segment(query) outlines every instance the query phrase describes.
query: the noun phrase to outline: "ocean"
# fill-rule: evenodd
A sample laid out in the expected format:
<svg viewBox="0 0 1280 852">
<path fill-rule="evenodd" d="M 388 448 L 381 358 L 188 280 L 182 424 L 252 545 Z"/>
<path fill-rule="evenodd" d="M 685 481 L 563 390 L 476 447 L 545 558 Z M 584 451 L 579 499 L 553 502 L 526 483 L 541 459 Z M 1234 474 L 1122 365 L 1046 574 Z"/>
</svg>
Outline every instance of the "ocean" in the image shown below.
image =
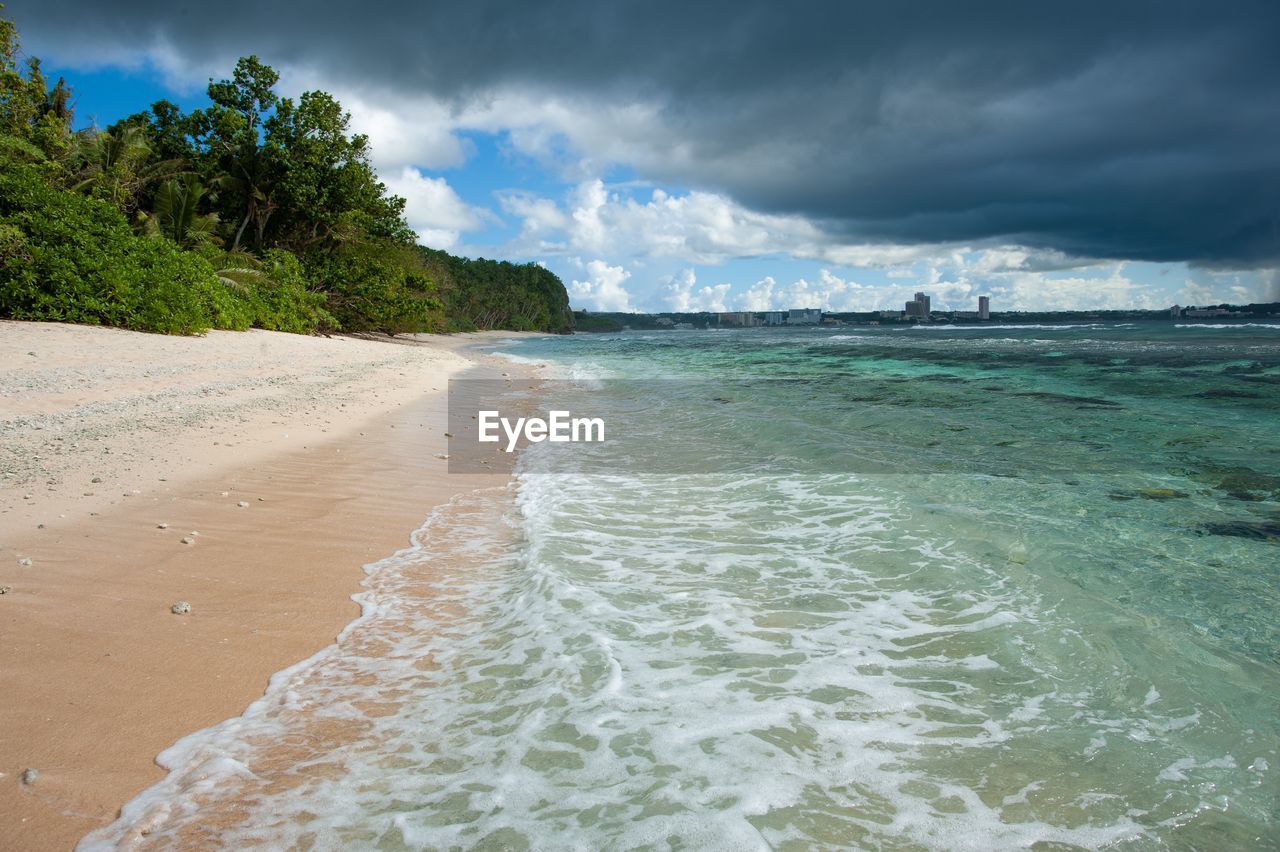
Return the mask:
<svg viewBox="0 0 1280 852">
<path fill-rule="evenodd" d="M 503 355 L 545 368 L 544 404 L 601 414 L 611 431 L 598 445 L 537 444 L 520 454 L 514 486 L 468 494 L 428 517 L 409 548 L 369 567 L 363 614 L 330 649 L 280 674 L 245 715 L 187 737 L 160 757 L 173 772 L 82 846 L 106 849 L 145 830 L 149 843 L 308 848 L 427 849 L 1258 849 L 1280 844 L 1280 325 L 1166 323 L 757 329 L 584 335 L 504 341 Z"/>
</svg>

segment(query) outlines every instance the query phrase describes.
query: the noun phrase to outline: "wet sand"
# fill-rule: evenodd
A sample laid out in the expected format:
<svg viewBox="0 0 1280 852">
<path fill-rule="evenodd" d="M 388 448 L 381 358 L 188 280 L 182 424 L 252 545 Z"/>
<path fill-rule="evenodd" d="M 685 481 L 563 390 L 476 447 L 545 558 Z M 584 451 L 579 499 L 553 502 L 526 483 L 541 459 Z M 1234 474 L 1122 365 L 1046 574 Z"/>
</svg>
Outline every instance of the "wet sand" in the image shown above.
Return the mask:
<svg viewBox="0 0 1280 852">
<path fill-rule="evenodd" d="M 1 323 L 0 330 L 4 480 L 0 488 L 0 586 L 11 587 L 0 599 L 0 815 L 0 849 L 68 849 L 88 831 L 111 822 L 124 802 L 163 776 L 154 756 L 185 734 L 238 714 L 262 693 L 271 674 L 324 648 L 360 611 L 349 596 L 360 591 L 363 565 L 394 553 L 435 506 L 466 490 L 501 485 L 506 477 L 447 475 L 446 389 L 449 376 L 498 374 L 485 356 L 459 354 L 479 336 L 422 339 L 414 345 L 280 335 L 264 332 L 173 338 L 50 324 Z M 171 614 L 175 601 L 190 602 L 190 614 Z M 76 449 L 45 450 L 59 436 Z M 21 780 L 27 767 L 39 770 L 32 784 Z"/>
</svg>

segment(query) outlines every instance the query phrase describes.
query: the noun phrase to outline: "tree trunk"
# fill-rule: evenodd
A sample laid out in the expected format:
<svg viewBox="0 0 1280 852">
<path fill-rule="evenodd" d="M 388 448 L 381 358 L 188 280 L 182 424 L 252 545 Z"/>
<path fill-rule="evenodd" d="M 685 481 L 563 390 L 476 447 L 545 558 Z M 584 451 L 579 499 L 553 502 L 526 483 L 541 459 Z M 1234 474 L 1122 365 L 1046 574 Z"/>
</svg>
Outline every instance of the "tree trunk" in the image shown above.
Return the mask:
<svg viewBox="0 0 1280 852">
<path fill-rule="evenodd" d="M 250 205 L 250 210 L 246 214 L 241 224 L 237 229 L 231 250 L 232 253 L 239 251 L 242 235 L 250 220 L 252 213 L 252 205 Z"/>
</svg>

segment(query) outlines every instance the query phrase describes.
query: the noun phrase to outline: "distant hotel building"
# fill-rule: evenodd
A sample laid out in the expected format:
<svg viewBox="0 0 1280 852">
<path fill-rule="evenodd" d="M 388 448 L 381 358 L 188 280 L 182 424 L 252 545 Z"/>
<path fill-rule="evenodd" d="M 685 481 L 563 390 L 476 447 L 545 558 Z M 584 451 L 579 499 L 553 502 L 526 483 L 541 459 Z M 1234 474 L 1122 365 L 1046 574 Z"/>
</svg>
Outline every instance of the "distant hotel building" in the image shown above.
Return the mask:
<svg viewBox="0 0 1280 852">
<path fill-rule="evenodd" d="M 922 292 L 916 292 L 914 299 L 905 303 L 904 316 L 909 319 L 915 319 L 926 322 L 930 320 L 930 297 L 926 294 Z"/>
<path fill-rule="evenodd" d="M 767 326 L 780 326 L 784 324 L 784 314 L 780 311 L 770 311 L 764 313 L 764 324 Z"/>
<path fill-rule="evenodd" d="M 915 301 L 922 303 L 923 307 L 923 315 L 926 320 L 931 319 L 931 297 L 923 292 L 917 292 L 915 295 Z"/>
<path fill-rule="evenodd" d="M 1232 310 L 1224 308 L 1197 308 L 1193 306 L 1187 308 L 1184 315 L 1188 318 L 1207 318 L 1243 316 L 1242 312 Z"/>
<path fill-rule="evenodd" d="M 821 309 L 790 309 L 787 318 L 787 325 L 817 325 L 821 323 Z"/>
<path fill-rule="evenodd" d="M 754 312 L 720 312 L 717 317 L 719 326 L 730 327 L 751 327 L 761 325 Z"/>
<path fill-rule="evenodd" d="M 990 296 L 978 296 L 978 319 L 983 320 L 990 320 Z"/>
</svg>

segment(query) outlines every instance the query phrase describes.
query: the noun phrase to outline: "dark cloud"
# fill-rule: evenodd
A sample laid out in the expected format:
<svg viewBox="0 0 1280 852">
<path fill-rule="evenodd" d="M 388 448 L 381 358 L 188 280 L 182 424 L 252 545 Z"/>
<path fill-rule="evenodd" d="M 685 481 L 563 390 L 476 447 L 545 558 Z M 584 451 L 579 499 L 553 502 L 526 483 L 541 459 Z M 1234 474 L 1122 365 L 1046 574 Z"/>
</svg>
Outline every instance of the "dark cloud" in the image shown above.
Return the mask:
<svg viewBox="0 0 1280 852">
<path fill-rule="evenodd" d="M 193 4 L 45 0 L 10 8 L 30 43 L 66 62 L 110 48 L 118 52 L 165 41 L 196 65 L 254 51 L 273 63 L 306 65 L 357 86 L 407 93 L 426 91 L 461 102 L 512 86 L 598 105 L 635 101 L 660 105 L 659 121 L 629 145 L 644 176 L 722 191 L 756 210 L 806 214 L 837 234 L 860 240 L 1012 242 L 1084 256 L 1196 262 L 1224 266 L 1270 266 L 1280 259 L 1280 9 L 1276 2 L 959 2 L 672 2 L 458 2 L 265 4 L 244 2 Z"/>
</svg>

